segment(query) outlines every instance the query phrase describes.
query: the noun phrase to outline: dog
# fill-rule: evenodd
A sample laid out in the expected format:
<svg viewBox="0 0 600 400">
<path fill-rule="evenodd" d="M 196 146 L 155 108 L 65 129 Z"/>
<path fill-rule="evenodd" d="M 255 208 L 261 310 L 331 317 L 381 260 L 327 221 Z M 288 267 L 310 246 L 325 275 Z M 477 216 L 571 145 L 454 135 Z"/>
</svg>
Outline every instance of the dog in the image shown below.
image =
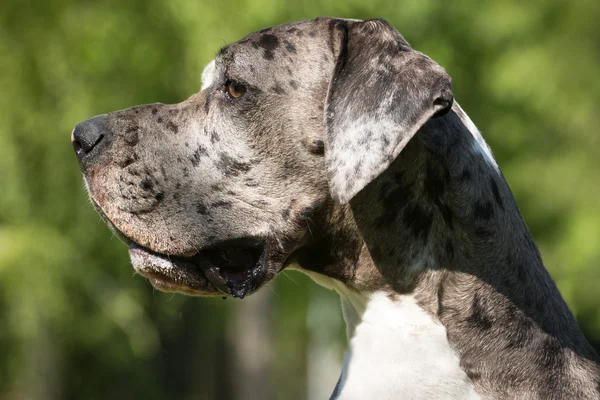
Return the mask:
<svg viewBox="0 0 600 400">
<path fill-rule="evenodd" d="M 177 105 L 149 104 L 95 117 L 78 124 L 70 136 L 93 204 L 115 234 L 128 244 L 133 267 L 159 290 L 203 296 L 245 297 L 267 284 L 286 267 L 299 270 L 340 294 L 350 347 L 332 399 L 600 399 L 600 360 L 584 337 L 546 269 L 509 188 L 480 132 L 454 99 L 449 74 L 434 61 L 412 48 L 387 21 L 320 18 L 260 30 L 222 49 L 202 74 L 202 91 Z"/>
</svg>

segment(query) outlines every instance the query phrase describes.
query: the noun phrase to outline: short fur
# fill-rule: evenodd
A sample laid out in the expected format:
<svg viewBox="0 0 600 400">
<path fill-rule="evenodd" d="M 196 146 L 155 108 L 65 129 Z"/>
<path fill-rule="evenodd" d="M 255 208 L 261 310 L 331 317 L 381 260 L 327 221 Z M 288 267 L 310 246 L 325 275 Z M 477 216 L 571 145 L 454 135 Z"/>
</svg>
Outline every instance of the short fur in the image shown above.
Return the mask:
<svg viewBox="0 0 600 400">
<path fill-rule="evenodd" d="M 144 105 L 98 117 L 92 124 L 105 132 L 104 138 L 81 164 L 93 202 L 117 234 L 162 255 L 186 256 L 229 239 L 251 236 L 265 238 L 265 268 L 260 287 L 289 265 L 316 276 L 327 277 L 351 292 L 372 296 L 388 295 L 392 303 L 408 296 L 432 319 L 428 324 L 441 324 L 462 370 L 481 399 L 600 399 L 600 368 L 597 354 L 584 338 L 546 269 L 508 186 L 480 134 L 452 97 L 450 78 L 440 66 L 412 48 L 387 22 L 321 18 L 262 30 L 222 49 L 205 73 L 202 92 L 177 105 Z M 181 261 L 161 260 L 133 252 L 133 266 L 160 289 L 199 295 L 223 295 L 208 277 Z M 229 79 L 243 83 L 249 90 L 237 101 L 227 97 L 224 86 Z M 413 392 L 419 389 L 419 382 L 406 383 Z"/>
</svg>

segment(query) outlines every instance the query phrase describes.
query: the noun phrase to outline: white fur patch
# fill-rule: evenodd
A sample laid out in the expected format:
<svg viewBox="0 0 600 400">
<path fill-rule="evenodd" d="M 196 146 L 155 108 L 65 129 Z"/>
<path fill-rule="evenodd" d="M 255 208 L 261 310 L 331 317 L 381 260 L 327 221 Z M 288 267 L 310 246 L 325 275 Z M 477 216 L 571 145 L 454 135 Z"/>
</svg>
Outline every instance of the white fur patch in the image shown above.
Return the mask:
<svg viewBox="0 0 600 400">
<path fill-rule="evenodd" d="M 213 60 L 208 64 L 207 64 L 202 73 L 201 78 L 202 83 L 201 90 L 203 90 L 210 86 L 214 83 L 216 68 L 215 64 L 215 60 Z"/>
<path fill-rule="evenodd" d="M 393 152 L 396 143 L 389 140 L 387 133 L 398 131 L 402 128 L 382 117 L 375 121 L 370 118 L 351 118 L 348 114 L 337 117 L 343 120 L 339 125 L 338 131 L 344 133 L 333 136 L 330 132 L 327 137 L 325 152 L 329 161 L 327 165 L 330 187 L 335 200 L 341 203 L 346 203 L 372 180 L 387 168 L 390 162 L 386 161 Z M 406 136 L 401 138 L 407 142 L 410 138 Z M 367 131 L 371 135 L 366 137 Z"/>
<path fill-rule="evenodd" d="M 456 105 L 461 112 L 457 114 L 463 123 L 474 137 L 473 150 L 477 153 L 481 154 L 486 161 L 497 171 L 499 172 L 499 168 L 494 158 L 490 148 L 485 141 L 482 135 L 473 122 L 464 111 L 459 104 L 455 102 Z"/>
<path fill-rule="evenodd" d="M 422 309 L 411 295 L 398 296 L 393 302 L 383 291 L 369 294 L 360 293 L 335 280 L 322 275 L 301 270 L 323 286 L 337 291 L 341 296 L 344 315 L 347 325 L 350 348 L 345 358 L 336 399 L 343 400 L 374 399 L 425 399 L 430 400 L 441 399 L 479 399 L 472 383 L 460 367 L 458 356 L 448 341 L 445 328 L 429 314 Z"/>
</svg>

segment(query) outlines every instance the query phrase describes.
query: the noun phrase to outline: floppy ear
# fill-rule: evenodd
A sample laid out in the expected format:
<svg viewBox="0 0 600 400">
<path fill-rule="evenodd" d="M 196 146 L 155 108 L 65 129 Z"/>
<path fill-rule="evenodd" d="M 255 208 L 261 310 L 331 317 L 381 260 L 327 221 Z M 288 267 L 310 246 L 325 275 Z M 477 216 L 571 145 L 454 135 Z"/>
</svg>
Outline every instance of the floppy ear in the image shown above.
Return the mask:
<svg viewBox="0 0 600 400">
<path fill-rule="evenodd" d="M 398 32 L 383 19 L 357 22 L 340 21 L 334 29 L 338 32 L 339 48 L 337 62 L 326 100 L 325 135 L 325 160 L 330 188 L 333 198 L 340 203 L 346 203 L 391 164 L 408 142 L 427 120 L 434 116 L 444 115 L 451 107 L 453 102 L 450 78 L 443 68 L 422 53 L 413 50 Z"/>
</svg>

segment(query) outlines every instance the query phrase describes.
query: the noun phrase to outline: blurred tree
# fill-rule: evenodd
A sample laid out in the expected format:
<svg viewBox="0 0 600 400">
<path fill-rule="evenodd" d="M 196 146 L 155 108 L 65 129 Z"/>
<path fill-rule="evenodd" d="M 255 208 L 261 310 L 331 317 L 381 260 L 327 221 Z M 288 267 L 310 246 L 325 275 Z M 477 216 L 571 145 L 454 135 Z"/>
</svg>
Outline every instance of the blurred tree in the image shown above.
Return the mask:
<svg viewBox="0 0 600 400">
<path fill-rule="evenodd" d="M 600 2 L 592 0 L 478 2 L 471 0 L 451 4 L 440 2 L 335 1 L 324 4 L 314 0 L 281 3 L 274 0 L 233 1 L 161 0 L 44 1 L 5 0 L 0 7 L 0 293 L 0 399 L 230 399 L 255 389 L 254 398 L 298 399 L 326 397 L 335 383 L 335 374 L 322 377 L 322 385 L 315 383 L 316 367 L 342 362 L 343 331 L 335 295 L 317 287 L 307 278 L 290 271 L 246 303 L 192 298 L 155 292 L 145 280 L 133 276 L 124 247 L 109 233 L 89 204 L 67 136 L 78 121 L 104 112 L 153 101 L 178 102 L 198 90 L 200 71 L 222 45 L 266 26 L 323 15 L 388 19 L 414 46 L 445 66 L 454 80 L 455 96 L 485 135 L 511 185 L 550 270 L 590 340 L 600 349 L 600 292 L 595 288 L 600 274 L 599 139 L 596 129 L 600 122 L 600 81 L 595 77 L 600 67 L 599 26 Z M 334 332 L 329 336 L 322 330 L 324 320 Z M 333 348 L 333 354 L 318 350 Z M 244 315 L 256 316 L 244 322 Z"/>
</svg>

